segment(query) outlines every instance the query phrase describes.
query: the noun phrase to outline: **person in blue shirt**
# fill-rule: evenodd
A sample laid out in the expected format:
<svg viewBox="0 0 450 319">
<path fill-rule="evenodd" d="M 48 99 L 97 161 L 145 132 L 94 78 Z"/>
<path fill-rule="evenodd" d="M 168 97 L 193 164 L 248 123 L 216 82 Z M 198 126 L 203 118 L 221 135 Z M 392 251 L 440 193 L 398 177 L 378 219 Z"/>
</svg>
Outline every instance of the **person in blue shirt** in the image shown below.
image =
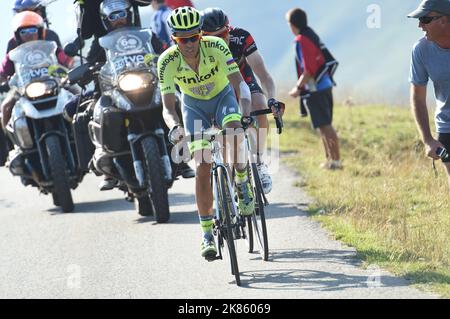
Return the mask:
<svg viewBox="0 0 450 319">
<path fill-rule="evenodd" d="M 411 106 L 418 130 L 425 146 L 425 152 L 427 156 L 436 159 L 442 158 L 447 174 L 449 186 L 450 186 L 450 156 L 444 157 L 438 155 L 438 148 L 450 150 L 450 36 L 450 0 L 424 0 L 416 10 L 407 16 L 418 19 L 418 27 L 426 33 L 414 46 L 412 53 L 409 80 L 411 84 Z M 436 102 L 435 122 L 437 137 L 433 137 L 430 127 L 427 105 L 427 85 L 430 79 L 433 84 Z"/>
<path fill-rule="evenodd" d="M 159 39 L 163 44 L 165 50 L 173 44 L 170 36 L 171 34 L 169 27 L 167 23 L 167 19 L 171 13 L 171 9 L 167 6 L 165 0 L 152 0 L 152 7 L 154 11 L 151 22 L 151 28 L 155 33 Z"/>
</svg>

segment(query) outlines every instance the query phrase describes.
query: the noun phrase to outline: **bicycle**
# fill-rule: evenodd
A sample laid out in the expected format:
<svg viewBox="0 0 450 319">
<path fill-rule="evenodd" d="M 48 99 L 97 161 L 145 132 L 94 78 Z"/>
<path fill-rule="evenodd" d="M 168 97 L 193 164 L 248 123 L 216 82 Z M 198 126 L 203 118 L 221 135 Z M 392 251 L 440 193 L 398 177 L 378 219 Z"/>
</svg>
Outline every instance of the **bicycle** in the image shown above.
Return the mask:
<svg viewBox="0 0 450 319">
<path fill-rule="evenodd" d="M 213 220 L 214 222 L 213 233 L 218 251 L 217 255 L 206 260 L 211 261 L 223 259 L 223 251 L 226 243 L 228 255 L 231 267 L 231 273 L 235 278 L 236 285 L 241 286 L 240 276 L 236 250 L 235 240 L 240 239 L 245 239 L 249 247 L 249 252 L 253 253 L 253 229 L 261 247 L 264 261 L 268 261 L 268 246 L 267 231 L 264 211 L 264 207 L 268 202 L 262 190 L 262 186 L 256 165 L 257 161 L 256 152 L 252 152 L 252 144 L 249 136 L 245 133 L 245 138 L 249 156 L 248 161 L 252 164 L 248 166 L 252 187 L 255 191 L 257 202 L 254 213 L 250 216 L 243 216 L 238 213 L 237 196 L 235 191 L 234 182 L 229 176 L 233 176 L 229 169 L 229 164 L 224 161 L 223 151 L 223 147 L 219 137 L 223 137 L 227 135 L 228 130 L 220 130 L 214 127 L 194 136 L 190 136 L 191 141 L 200 138 L 207 141 L 211 144 L 211 174 L 210 183 L 213 190 L 214 206 L 215 210 Z M 271 109 L 252 112 L 251 116 L 271 113 Z M 281 115 L 276 120 L 279 135 L 283 126 Z M 252 123 L 252 120 L 247 121 L 243 120 L 242 125 L 245 132 Z M 181 142 L 175 146 L 175 154 L 179 154 L 180 147 Z"/>
<path fill-rule="evenodd" d="M 236 203 L 236 196 L 230 176 L 228 164 L 226 164 L 222 152 L 222 145 L 218 138 L 225 136 L 227 131 L 223 130 L 218 130 L 213 128 L 204 132 L 202 138 L 211 142 L 211 179 L 210 181 L 213 192 L 215 210 L 213 219 L 214 223 L 213 233 L 219 253 L 213 258 L 208 259 L 209 262 L 218 259 L 223 259 L 223 251 L 226 243 L 231 266 L 231 274 L 235 276 L 235 281 L 237 286 L 241 285 L 238 262 L 236 252 L 235 239 L 246 238 L 246 219 L 238 213 L 238 209 Z"/>
<path fill-rule="evenodd" d="M 252 186 L 255 199 L 255 211 L 251 216 L 247 216 L 248 236 L 246 239 L 249 254 L 254 252 L 254 237 L 256 237 L 260 249 L 259 251 L 264 261 L 268 261 L 269 255 L 268 239 L 266 221 L 264 207 L 270 204 L 263 191 L 261 180 L 258 172 L 257 165 L 259 162 L 258 154 L 256 150 L 257 147 L 257 143 L 254 135 L 249 134 L 248 127 L 253 123 L 243 123 L 243 127 L 245 131 L 245 138 L 248 151 L 248 175 Z M 264 110 L 254 111 L 249 114 L 253 117 L 260 115 L 273 113 L 269 108 Z M 281 116 L 275 118 L 278 134 L 282 133 L 283 124 Z"/>
</svg>

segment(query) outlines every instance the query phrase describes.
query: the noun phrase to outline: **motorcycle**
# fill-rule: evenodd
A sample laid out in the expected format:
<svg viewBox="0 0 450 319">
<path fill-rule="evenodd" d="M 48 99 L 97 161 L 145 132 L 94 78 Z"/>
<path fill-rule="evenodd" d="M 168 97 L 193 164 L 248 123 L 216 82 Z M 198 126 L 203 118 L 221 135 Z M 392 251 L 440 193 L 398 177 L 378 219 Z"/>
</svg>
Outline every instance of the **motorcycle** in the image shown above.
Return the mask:
<svg viewBox="0 0 450 319">
<path fill-rule="evenodd" d="M 6 135 L 15 147 L 9 154 L 9 170 L 15 176 L 20 176 L 24 185 L 31 185 L 38 188 L 43 194 L 52 194 L 54 206 L 60 206 L 63 212 L 73 212 L 74 206 L 71 190 L 76 188 L 88 171 L 87 165 L 81 165 L 77 150 L 84 147 L 86 143 L 86 136 L 77 136 L 77 132 L 72 129 L 71 123 L 64 118 L 64 106 L 73 95 L 69 90 L 69 86 L 62 80 L 67 74 L 67 70 L 58 64 L 56 53 L 57 46 L 53 41 L 38 40 L 25 43 L 10 52 L 10 59 L 14 62 L 16 74 L 9 80 L 9 86 L 15 90 L 17 101 L 13 109 L 11 117 L 6 127 Z"/>
<path fill-rule="evenodd" d="M 69 83 L 85 84 L 95 78 L 101 91 L 101 95 L 94 109 L 92 119 L 89 123 L 89 134 L 96 149 L 92 161 L 94 171 L 114 178 L 120 182 L 116 187 L 125 192 L 130 200 L 136 200 L 138 214 L 145 216 L 155 215 L 157 223 L 167 222 L 170 217 L 168 198 L 168 190 L 174 181 L 164 136 L 164 131 L 159 120 L 162 104 L 159 90 L 156 66 L 157 57 L 151 45 L 151 30 L 134 27 L 124 27 L 111 32 L 98 40 L 101 46 L 105 49 L 107 60 L 104 65 L 82 65 L 69 73 Z"/>
</svg>

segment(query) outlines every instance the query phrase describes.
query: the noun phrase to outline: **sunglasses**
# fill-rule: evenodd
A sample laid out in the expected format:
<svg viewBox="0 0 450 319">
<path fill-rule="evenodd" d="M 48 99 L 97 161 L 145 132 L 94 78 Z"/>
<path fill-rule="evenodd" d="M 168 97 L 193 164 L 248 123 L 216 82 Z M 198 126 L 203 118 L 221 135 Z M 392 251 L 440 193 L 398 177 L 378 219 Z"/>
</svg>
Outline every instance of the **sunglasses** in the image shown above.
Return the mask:
<svg viewBox="0 0 450 319">
<path fill-rule="evenodd" d="M 197 34 L 196 34 L 189 37 L 177 37 L 173 36 L 173 39 L 178 43 L 186 44 L 190 42 L 194 42 L 192 43 L 199 41 L 202 35 L 201 33 Z"/>
<path fill-rule="evenodd" d="M 123 19 L 127 17 L 127 13 L 124 9 L 123 11 L 120 11 L 112 13 L 108 16 L 108 20 L 111 21 L 115 21 L 121 19 Z"/>
<path fill-rule="evenodd" d="M 225 30 L 217 34 L 206 34 L 209 35 L 222 38 L 223 39 L 224 39 L 228 36 L 230 31 L 229 27 L 226 27 Z"/>
<path fill-rule="evenodd" d="M 29 27 L 31 28 L 26 28 L 22 29 L 19 31 L 20 35 L 35 34 L 38 32 L 38 28 L 34 27 Z"/>
<path fill-rule="evenodd" d="M 424 24 L 428 24 L 432 22 L 434 20 L 436 20 L 444 16 L 423 16 L 425 17 L 420 17 L 419 19 L 420 23 Z"/>
</svg>

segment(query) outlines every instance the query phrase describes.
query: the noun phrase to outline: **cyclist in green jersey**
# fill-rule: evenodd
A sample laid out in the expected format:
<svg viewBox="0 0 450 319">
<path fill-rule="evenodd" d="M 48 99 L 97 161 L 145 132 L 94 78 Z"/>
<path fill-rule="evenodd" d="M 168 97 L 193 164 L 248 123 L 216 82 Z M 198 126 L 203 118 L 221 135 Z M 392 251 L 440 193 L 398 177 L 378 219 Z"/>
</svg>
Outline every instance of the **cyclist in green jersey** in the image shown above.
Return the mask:
<svg viewBox="0 0 450 319">
<path fill-rule="evenodd" d="M 168 22 L 175 45 L 169 48 L 158 58 L 158 72 L 164 108 L 164 117 L 167 124 L 170 129 L 169 138 L 174 144 L 180 141 L 186 136 L 198 136 L 202 131 L 215 125 L 223 129 L 241 129 L 241 116 L 249 116 L 251 109 L 251 95 L 249 87 L 244 81 L 228 47 L 222 39 L 215 37 L 203 37 L 201 31 L 203 19 L 199 11 L 191 7 L 180 7 L 173 11 L 169 17 Z M 201 248 L 201 255 L 206 258 L 216 255 L 217 251 L 212 233 L 213 227 L 213 196 L 210 184 L 210 175 L 211 161 L 209 156 L 210 143 L 205 140 L 200 139 L 189 142 L 189 149 L 195 160 L 196 170 L 196 184 L 195 188 L 196 202 L 203 234 Z M 251 215 L 254 210 L 254 198 L 247 174 L 247 164 L 244 160 L 239 164 L 236 158 L 246 150 L 241 135 L 231 147 L 234 155 L 233 161 L 236 172 L 235 180 L 238 190 L 238 202 L 239 210 L 242 215 Z M 184 128 L 175 108 L 176 98 L 176 84 L 182 93 L 182 111 Z M 239 96 L 239 104 L 235 95 L 235 91 Z"/>
</svg>

